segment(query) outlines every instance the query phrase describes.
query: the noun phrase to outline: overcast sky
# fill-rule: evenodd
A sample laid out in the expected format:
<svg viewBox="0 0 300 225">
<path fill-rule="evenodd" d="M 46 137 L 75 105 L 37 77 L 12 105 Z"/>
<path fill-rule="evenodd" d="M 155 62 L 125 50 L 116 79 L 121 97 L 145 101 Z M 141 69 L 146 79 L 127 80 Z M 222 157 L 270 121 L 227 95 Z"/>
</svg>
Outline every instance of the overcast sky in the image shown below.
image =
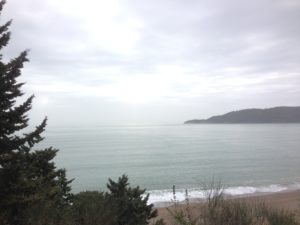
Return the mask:
<svg viewBox="0 0 300 225">
<path fill-rule="evenodd" d="M 291 106 L 300 105 L 300 0 L 294 0 L 162 0 L 84 0 L 8 0 L 1 19 L 2 24 L 9 19 L 13 19 L 11 41 L 3 53 L 8 58 L 16 56 L 24 49 L 30 49 L 30 62 L 26 64 L 21 79 L 27 82 L 24 91 L 28 94 L 34 93 L 36 95 L 31 116 L 34 123 L 42 119 L 46 114 L 49 118 L 49 125 L 73 125 L 147 123 L 181 123 L 188 119 L 203 118 L 237 109 L 250 108 L 262 108 L 286 105 Z"/>
</svg>

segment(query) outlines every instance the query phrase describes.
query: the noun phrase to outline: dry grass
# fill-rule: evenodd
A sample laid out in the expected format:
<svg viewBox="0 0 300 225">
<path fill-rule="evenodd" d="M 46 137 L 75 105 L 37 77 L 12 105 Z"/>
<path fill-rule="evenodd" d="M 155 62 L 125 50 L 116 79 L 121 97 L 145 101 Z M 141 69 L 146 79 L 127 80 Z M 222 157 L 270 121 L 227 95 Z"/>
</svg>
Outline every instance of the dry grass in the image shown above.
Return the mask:
<svg viewBox="0 0 300 225">
<path fill-rule="evenodd" d="M 172 225 L 300 225 L 299 219 L 300 217 L 299 210 L 297 211 L 285 210 L 281 208 L 270 207 L 270 206 L 261 201 L 247 201 L 244 199 L 225 199 L 222 188 L 219 184 L 216 188 L 212 185 L 207 190 L 207 199 L 205 203 L 201 204 L 190 204 L 188 197 L 187 197 L 184 205 L 178 205 L 175 200 L 173 206 L 168 208 L 168 217 L 165 224 Z M 176 196 L 175 189 L 174 190 L 174 196 Z M 162 225 L 161 221 L 159 224 Z"/>
</svg>

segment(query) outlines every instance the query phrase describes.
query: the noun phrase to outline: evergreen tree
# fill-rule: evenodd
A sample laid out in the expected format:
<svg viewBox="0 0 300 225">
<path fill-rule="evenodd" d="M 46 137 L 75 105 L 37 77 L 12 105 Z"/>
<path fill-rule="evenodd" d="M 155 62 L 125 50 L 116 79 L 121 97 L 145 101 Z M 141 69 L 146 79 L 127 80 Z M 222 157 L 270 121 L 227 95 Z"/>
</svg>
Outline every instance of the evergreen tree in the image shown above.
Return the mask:
<svg viewBox="0 0 300 225">
<path fill-rule="evenodd" d="M 74 202 L 72 206 L 72 217 L 75 225 L 117 225 L 115 207 L 112 201 L 107 196 L 105 193 L 96 191 L 88 191 L 79 193 L 74 196 Z"/>
<path fill-rule="evenodd" d="M 42 205 L 51 205 L 52 208 L 61 209 L 69 205 L 72 196 L 70 193 L 70 181 L 66 179 L 65 170 L 57 169 L 52 160 L 56 156 L 57 150 L 50 147 L 43 150 L 35 150 L 32 148 L 44 138 L 41 135 L 45 129 L 47 118 L 31 132 L 26 133 L 22 135 L 23 129 L 28 127 L 29 120 L 28 115 L 32 105 L 33 95 L 19 105 L 17 101 L 23 94 L 21 88 L 24 84 L 17 81 L 24 63 L 28 61 L 26 50 L 18 56 L 5 63 L 0 53 L 0 224 L 11 225 L 28 224 L 28 213 L 32 211 L 29 209 Z M 10 33 L 8 30 L 11 20 L 0 27 L 0 51 L 8 44 L 10 37 Z M 0 13 L 6 1 L 2 0 L 0 3 Z M 42 212 L 36 211 L 35 216 Z"/>
<path fill-rule="evenodd" d="M 132 188 L 129 186 L 128 179 L 127 175 L 123 175 L 118 179 L 118 183 L 110 179 L 107 185 L 109 190 L 108 197 L 114 205 L 115 214 L 117 223 L 117 225 L 147 225 L 150 219 L 157 216 L 157 210 L 153 210 L 153 204 L 148 205 L 147 202 L 149 198 L 149 194 L 145 195 L 145 189 L 140 189 L 139 186 Z"/>
</svg>

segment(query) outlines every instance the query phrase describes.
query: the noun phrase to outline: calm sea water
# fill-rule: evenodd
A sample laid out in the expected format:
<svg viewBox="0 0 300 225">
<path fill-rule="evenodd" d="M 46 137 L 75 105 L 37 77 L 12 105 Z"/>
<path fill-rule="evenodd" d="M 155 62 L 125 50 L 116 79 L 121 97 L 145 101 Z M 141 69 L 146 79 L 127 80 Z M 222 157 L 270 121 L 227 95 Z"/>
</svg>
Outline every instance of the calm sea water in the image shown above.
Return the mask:
<svg viewBox="0 0 300 225">
<path fill-rule="evenodd" d="M 142 126 L 118 126 L 80 127 L 49 127 L 45 134 L 46 139 L 39 147 L 52 146 L 60 150 L 56 159 L 57 166 L 67 168 L 68 178 L 76 178 L 72 185 L 75 192 L 86 190 L 105 190 L 108 178 L 116 179 L 123 174 L 128 174 L 131 185 L 139 185 L 147 189 L 151 194 L 150 202 L 167 201 L 171 198 L 171 189 L 174 184 L 178 189 L 178 199 L 183 198 L 183 190 L 187 187 L 192 197 L 201 197 L 203 193 L 199 190 L 204 183 L 208 183 L 213 180 L 222 182 L 228 194 L 244 194 L 258 192 L 274 192 L 294 188 L 300 188 L 300 124 L 239 124 L 235 125 L 164 125 Z"/>
</svg>

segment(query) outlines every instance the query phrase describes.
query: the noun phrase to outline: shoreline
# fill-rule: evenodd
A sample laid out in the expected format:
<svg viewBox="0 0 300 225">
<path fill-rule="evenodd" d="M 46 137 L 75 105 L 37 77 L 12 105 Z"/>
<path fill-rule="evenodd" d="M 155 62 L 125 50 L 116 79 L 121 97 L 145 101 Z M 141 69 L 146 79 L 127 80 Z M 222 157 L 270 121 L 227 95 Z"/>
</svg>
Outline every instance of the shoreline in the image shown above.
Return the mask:
<svg viewBox="0 0 300 225">
<path fill-rule="evenodd" d="M 240 186 L 224 188 L 221 188 L 223 192 L 223 197 L 226 199 L 252 198 L 257 197 L 262 197 L 271 195 L 287 193 L 300 191 L 300 183 L 295 183 L 293 184 L 287 185 L 273 184 L 265 186 L 256 187 L 252 186 Z M 168 207 L 174 204 L 173 197 L 173 190 L 163 190 L 159 191 L 149 191 L 150 196 L 149 200 L 149 204 L 153 203 L 155 208 L 159 208 Z M 203 189 L 188 189 L 189 203 L 200 203 L 205 202 L 208 192 Z M 186 203 L 186 195 L 185 193 L 186 189 L 176 189 L 176 204 L 180 205 Z"/>
<path fill-rule="evenodd" d="M 281 210 L 288 210 L 300 215 L 300 189 L 295 190 L 285 190 L 280 192 L 272 193 L 263 193 L 251 194 L 235 196 L 225 195 L 225 199 L 231 199 L 244 200 L 250 204 L 254 204 L 260 202 L 264 202 L 268 207 Z M 156 206 L 158 213 L 158 218 L 163 218 L 167 222 L 172 220 L 169 210 L 171 210 L 175 208 L 174 204 L 172 203 L 167 206 Z M 205 203 L 205 199 L 190 199 L 189 203 L 189 207 L 195 209 L 200 208 L 203 203 Z M 177 203 L 176 208 L 184 210 L 186 207 L 185 201 Z"/>
</svg>

